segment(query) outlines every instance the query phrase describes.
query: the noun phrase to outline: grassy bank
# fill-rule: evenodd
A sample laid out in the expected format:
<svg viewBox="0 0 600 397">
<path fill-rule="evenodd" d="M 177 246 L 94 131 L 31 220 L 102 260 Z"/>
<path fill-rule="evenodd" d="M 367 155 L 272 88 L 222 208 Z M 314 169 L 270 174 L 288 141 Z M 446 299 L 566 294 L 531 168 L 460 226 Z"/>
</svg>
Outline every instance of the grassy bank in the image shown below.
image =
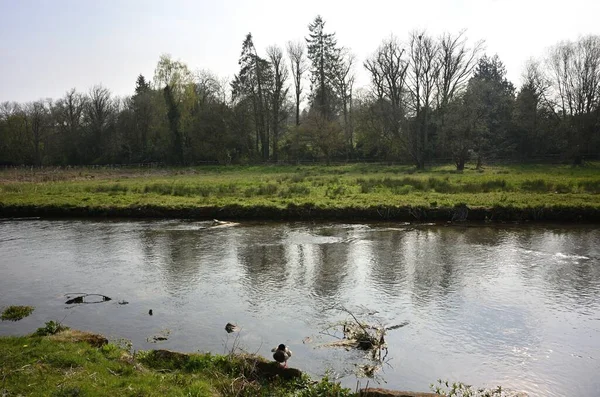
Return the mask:
<svg viewBox="0 0 600 397">
<path fill-rule="evenodd" d="M 25 395 L 30 396 L 218 396 L 308 396 L 350 395 L 350 391 L 325 379 L 315 383 L 296 369 L 281 369 L 277 363 L 269 362 L 257 356 L 194 354 L 189 355 L 161 350 L 140 352 L 133 356 L 127 350 L 106 342 L 101 336 L 77 331 L 67 330 L 48 336 L 0 337 L 0 395 L 5 396 Z"/>
<path fill-rule="evenodd" d="M 413 167 L 354 164 L 341 166 L 231 166 L 159 169 L 0 170 L 0 215 L 70 215 L 157 216 L 203 218 L 305 219 L 328 218 L 357 219 L 450 220 L 457 205 L 467 205 L 470 210 L 469 220 L 529 220 L 600 221 L 600 164 L 591 163 L 584 167 L 549 165 L 505 166 L 488 167 L 482 172 L 469 167 L 462 173 L 455 172 L 452 166 L 434 167 L 424 172 L 415 172 Z"/>
</svg>

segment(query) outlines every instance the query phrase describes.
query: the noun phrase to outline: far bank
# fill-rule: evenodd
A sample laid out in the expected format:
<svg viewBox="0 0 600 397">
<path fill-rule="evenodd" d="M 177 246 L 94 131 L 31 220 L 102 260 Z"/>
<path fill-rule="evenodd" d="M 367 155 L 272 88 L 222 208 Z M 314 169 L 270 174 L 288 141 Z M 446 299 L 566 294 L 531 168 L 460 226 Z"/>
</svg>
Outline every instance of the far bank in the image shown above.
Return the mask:
<svg viewBox="0 0 600 397">
<path fill-rule="evenodd" d="M 313 220 L 431 222 L 542 222 L 595 223 L 600 221 L 600 165 L 592 164 L 582 167 L 555 165 L 499 166 L 478 170 L 471 168 L 457 174 L 450 166 L 435 167 L 425 172 L 416 172 L 413 167 L 355 164 L 339 166 L 233 166 L 150 169 L 134 168 L 8 169 L 0 171 L 0 217 L 108 217 L 261 220 Z"/>
</svg>

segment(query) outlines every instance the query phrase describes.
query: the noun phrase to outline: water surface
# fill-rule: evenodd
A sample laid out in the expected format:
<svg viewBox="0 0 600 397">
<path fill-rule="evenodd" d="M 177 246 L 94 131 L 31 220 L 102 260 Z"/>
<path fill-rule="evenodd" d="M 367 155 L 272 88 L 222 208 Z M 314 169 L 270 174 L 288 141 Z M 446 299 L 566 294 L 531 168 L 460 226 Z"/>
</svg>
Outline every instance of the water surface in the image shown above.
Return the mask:
<svg viewBox="0 0 600 397">
<path fill-rule="evenodd" d="M 48 320 L 59 320 L 72 327 L 100 332 L 112 338 L 129 338 L 136 349 L 163 348 L 184 351 L 225 352 L 234 345 L 269 357 L 271 347 L 284 342 L 295 352 L 290 364 L 318 376 L 331 368 L 347 386 L 355 387 L 355 366 L 365 362 L 362 353 L 321 347 L 334 339 L 320 332 L 333 322 L 346 317 L 337 308 L 342 305 L 365 318 L 389 326 L 407 322 L 406 326 L 388 332 L 389 361 L 376 376 L 382 387 L 426 391 L 438 377 L 483 386 L 501 385 L 536 395 L 561 396 L 567 395 L 600 396 L 600 232 L 595 228 L 554 226 L 456 227 L 424 225 L 303 223 L 268 224 L 246 223 L 232 227 L 210 227 L 210 222 L 160 221 L 26 221 L 0 220 L 0 305 L 25 304 L 37 307 L 32 316 L 16 323 L 0 322 L 0 335 L 29 333 Z M 65 293 L 101 293 L 114 299 L 108 303 L 65 306 Z M 243 328 L 237 340 L 223 329 L 228 321 Z M 147 338 L 167 333 L 169 340 L 153 344 Z"/>
</svg>

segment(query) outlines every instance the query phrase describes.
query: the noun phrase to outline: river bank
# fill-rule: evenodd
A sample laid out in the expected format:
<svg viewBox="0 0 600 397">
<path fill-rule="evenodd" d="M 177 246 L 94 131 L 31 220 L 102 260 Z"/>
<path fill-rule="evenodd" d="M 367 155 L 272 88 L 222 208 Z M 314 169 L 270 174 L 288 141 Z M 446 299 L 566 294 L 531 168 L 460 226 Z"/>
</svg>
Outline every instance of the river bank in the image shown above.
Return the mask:
<svg viewBox="0 0 600 397">
<path fill-rule="evenodd" d="M 55 333 L 49 332 L 48 327 L 39 329 L 37 334 L 18 337 L 0 337 L 0 390 L 3 396 L 19 395 L 40 396 L 110 396 L 114 395 L 173 396 L 296 396 L 300 397 L 389 396 L 424 397 L 437 395 L 429 393 L 396 392 L 382 389 L 368 389 L 353 391 L 325 378 L 315 382 L 296 368 L 283 368 L 278 364 L 256 355 L 244 354 L 215 355 L 208 353 L 185 354 L 166 350 L 156 350 L 132 352 L 126 347 L 111 343 L 101 335 L 86 332 L 67 329 Z"/>
<path fill-rule="evenodd" d="M 465 221 L 484 222 L 539 222 L 600 223 L 600 165 L 594 164 L 577 168 L 555 165 L 489 167 L 484 170 L 467 169 L 459 174 L 449 166 L 434 167 L 424 172 L 416 172 L 412 167 L 355 164 L 342 166 L 234 166 L 149 169 L 94 169 L 82 168 L 60 169 L 8 169 L 0 171 L 0 217 L 41 217 L 56 218 L 85 217 L 256 220 L 321 220 L 431 222 Z"/>
<path fill-rule="evenodd" d="M 145 219 L 182 219 L 203 220 L 218 219 L 222 220 L 295 221 L 328 220 L 353 221 L 439 222 L 473 222 L 477 223 L 490 222 L 547 222 L 570 223 L 600 223 L 600 209 L 592 207 L 574 207 L 564 206 L 515 208 L 499 206 L 487 208 L 470 208 L 466 206 L 446 207 L 374 206 L 362 208 L 352 207 L 327 208 L 317 207 L 310 204 L 298 205 L 290 204 L 284 207 L 228 205 L 222 207 L 208 206 L 186 207 L 171 207 L 154 205 L 119 207 L 94 207 L 61 205 L 0 205 L 0 218 L 28 218 L 35 217 L 52 219 L 71 218 L 122 218 Z"/>
</svg>

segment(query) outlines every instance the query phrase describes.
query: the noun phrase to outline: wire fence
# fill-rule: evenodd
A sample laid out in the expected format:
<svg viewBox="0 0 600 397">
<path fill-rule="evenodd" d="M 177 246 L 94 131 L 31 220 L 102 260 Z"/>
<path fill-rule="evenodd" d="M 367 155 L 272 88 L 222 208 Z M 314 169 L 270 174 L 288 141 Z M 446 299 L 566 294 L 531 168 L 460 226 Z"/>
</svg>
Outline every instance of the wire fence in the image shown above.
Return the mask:
<svg viewBox="0 0 600 397">
<path fill-rule="evenodd" d="M 260 161 L 237 163 L 224 163 L 214 160 L 192 162 L 184 165 L 172 164 L 164 162 L 151 162 L 108 164 L 60 165 L 41 165 L 15 164 L 0 163 L 0 169 L 5 170 L 66 170 L 77 169 L 81 170 L 122 169 L 154 169 L 183 168 L 209 166 L 245 165 L 249 166 L 264 165 L 299 165 L 326 165 L 326 161 L 322 159 L 299 159 L 297 160 Z M 529 164 L 571 164 L 572 160 L 562 154 L 550 154 L 541 156 L 533 156 L 526 159 L 519 159 L 511 157 L 502 157 L 488 158 L 483 161 L 483 165 L 506 165 Z M 328 162 L 330 166 L 354 165 L 365 164 L 396 166 L 409 166 L 414 164 L 407 161 L 391 160 L 387 161 L 379 158 L 354 158 L 350 159 L 334 158 Z M 454 164 L 454 159 L 450 157 L 439 157 L 430 159 L 426 163 L 426 167 L 448 165 Z M 585 156 L 584 161 L 600 161 L 600 154 L 589 154 Z"/>
</svg>

